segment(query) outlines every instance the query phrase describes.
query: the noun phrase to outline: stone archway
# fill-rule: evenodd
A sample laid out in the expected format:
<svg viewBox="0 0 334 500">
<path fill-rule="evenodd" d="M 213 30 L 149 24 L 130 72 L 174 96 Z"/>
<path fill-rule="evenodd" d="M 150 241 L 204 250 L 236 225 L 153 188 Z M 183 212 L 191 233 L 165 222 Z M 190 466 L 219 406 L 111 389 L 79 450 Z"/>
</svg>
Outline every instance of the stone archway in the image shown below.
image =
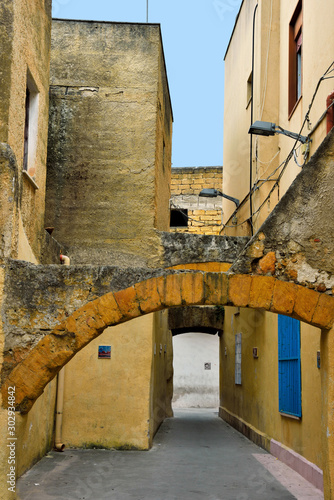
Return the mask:
<svg viewBox="0 0 334 500">
<path fill-rule="evenodd" d="M 334 320 L 334 297 L 292 283 L 279 280 L 273 277 L 201 272 L 195 271 L 172 271 L 161 276 L 150 278 L 122 290 L 108 293 L 81 307 L 59 324 L 39 342 L 11 372 L 1 388 L 4 395 L 10 386 L 16 386 L 16 401 L 17 409 L 24 413 L 28 412 L 45 387 L 71 358 L 86 345 L 103 332 L 106 327 L 125 322 L 142 315 L 172 307 L 196 305 L 227 305 L 260 309 L 290 316 L 328 331 L 332 327 Z"/>
</svg>

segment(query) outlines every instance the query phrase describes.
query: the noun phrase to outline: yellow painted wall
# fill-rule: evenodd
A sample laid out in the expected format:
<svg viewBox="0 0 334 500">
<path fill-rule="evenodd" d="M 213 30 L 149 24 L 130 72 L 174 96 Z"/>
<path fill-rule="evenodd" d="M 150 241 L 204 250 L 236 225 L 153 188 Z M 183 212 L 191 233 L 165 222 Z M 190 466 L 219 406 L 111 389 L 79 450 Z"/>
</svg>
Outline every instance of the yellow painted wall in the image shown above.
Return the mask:
<svg viewBox="0 0 334 500">
<path fill-rule="evenodd" d="M 37 401 L 30 412 L 24 415 L 17 413 L 16 418 L 18 453 L 17 461 L 18 469 L 18 476 L 22 475 L 28 469 L 45 455 L 53 446 L 53 438 L 56 391 L 56 379 L 47 385 L 42 396 Z"/>
<path fill-rule="evenodd" d="M 322 464 L 321 435 L 321 388 L 320 371 L 317 367 L 317 352 L 320 348 L 320 330 L 305 324 L 301 323 L 301 361 L 302 383 L 302 419 L 298 420 L 280 415 L 278 408 L 278 348 L 277 315 L 260 311 L 241 309 L 225 307 L 225 324 L 226 328 L 221 339 L 221 372 L 220 376 L 221 388 L 221 407 L 242 419 L 258 431 L 284 444 L 321 468 Z M 235 337 L 236 333 L 242 333 L 242 386 L 235 385 Z M 253 347 L 258 347 L 258 359 L 253 358 Z"/>
<path fill-rule="evenodd" d="M 88 448 L 95 447 L 135 449 L 147 449 L 150 444 L 150 416 L 151 378 L 153 343 L 153 326 L 154 318 L 151 314 L 114 327 L 109 328 L 77 354 L 66 366 L 63 419 L 63 441 L 66 446 Z M 98 359 L 98 345 L 111 345 L 111 359 Z"/>
</svg>

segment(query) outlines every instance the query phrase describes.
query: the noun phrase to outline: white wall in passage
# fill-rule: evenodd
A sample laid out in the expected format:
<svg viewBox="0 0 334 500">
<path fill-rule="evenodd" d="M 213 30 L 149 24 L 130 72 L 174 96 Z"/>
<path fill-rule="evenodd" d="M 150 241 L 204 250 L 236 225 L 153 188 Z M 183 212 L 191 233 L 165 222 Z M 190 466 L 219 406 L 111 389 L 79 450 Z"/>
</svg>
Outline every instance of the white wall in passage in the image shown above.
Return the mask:
<svg viewBox="0 0 334 500">
<path fill-rule="evenodd" d="M 195 407 L 218 408 L 219 404 L 219 339 L 218 335 L 214 335 L 199 333 L 185 333 L 173 337 L 173 359 L 174 375 L 173 379 L 174 385 L 173 402 L 172 400 L 173 408 L 185 408 Z"/>
</svg>

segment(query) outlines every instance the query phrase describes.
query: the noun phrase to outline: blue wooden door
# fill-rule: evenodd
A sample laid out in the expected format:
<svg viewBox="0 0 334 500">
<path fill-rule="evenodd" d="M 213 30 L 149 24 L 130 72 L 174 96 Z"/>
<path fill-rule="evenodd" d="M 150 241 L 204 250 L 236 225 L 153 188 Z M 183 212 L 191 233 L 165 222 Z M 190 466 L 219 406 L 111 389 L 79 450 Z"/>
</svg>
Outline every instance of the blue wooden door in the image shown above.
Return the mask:
<svg viewBox="0 0 334 500">
<path fill-rule="evenodd" d="M 279 411 L 288 414 L 299 417 L 302 415 L 301 400 L 301 371 L 300 348 L 300 321 L 284 316 L 278 315 L 278 350 L 279 372 Z"/>
</svg>

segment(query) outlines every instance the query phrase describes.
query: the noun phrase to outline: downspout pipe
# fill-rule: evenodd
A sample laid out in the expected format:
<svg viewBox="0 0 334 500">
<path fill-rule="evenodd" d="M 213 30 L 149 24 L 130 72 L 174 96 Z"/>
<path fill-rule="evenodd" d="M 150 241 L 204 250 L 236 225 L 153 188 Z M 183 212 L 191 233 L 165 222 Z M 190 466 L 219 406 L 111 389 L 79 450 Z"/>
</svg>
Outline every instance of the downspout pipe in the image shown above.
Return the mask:
<svg viewBox="0 0 334 500">
<path fill-rule="evenodd" d="M 62 422 L 63 416 L 64 394 L 65 370 L 64 366 L 60 371 L 57 376 L 57 398 L 56 411 L 55 434 L 55 444 L 54 446 L 55 450 L 60 452 L 64 451 L 65 445 L 62 441 Z"/>
<path fill-rule="evenodd" d="M 253 123 L 253 118 L 254 96 L 254 70 L 255 48 L 254 50 L 255 44 L 255 25 L 256 15 L 258 4 L 255 5 L 253 16 L 253 20 L 252 43 L 252 70 L 251 93 L 251 116 L 250 125 L 254 124 Z M 250 189 L 249 193 L 250 207 L 250 215 L 251 235 L 253 236 L 254 232 L 253 223 L 253 210 L 252 201 L 253 179 L 253 170 L 252 166 L 253 150 L 253 138 L 251 133 L 250 136 L 250 185 L 249 183 Z"/>
<path fill-rule="evenodd" d="M 65 445 L 62 440 L 62 424 L 63 418 L 64 396 L 65 374 L 65 365 L 59 372 L 57 376 L 57 396 L 56 409 L 55 432 L 55 444 L 54 446 L 55 450 L 60 452 L 64 451 Z M 70 258 L 64 255 L 60 255 L 60 262 L 64 265 L 70 265 Z"/>
</svg>

